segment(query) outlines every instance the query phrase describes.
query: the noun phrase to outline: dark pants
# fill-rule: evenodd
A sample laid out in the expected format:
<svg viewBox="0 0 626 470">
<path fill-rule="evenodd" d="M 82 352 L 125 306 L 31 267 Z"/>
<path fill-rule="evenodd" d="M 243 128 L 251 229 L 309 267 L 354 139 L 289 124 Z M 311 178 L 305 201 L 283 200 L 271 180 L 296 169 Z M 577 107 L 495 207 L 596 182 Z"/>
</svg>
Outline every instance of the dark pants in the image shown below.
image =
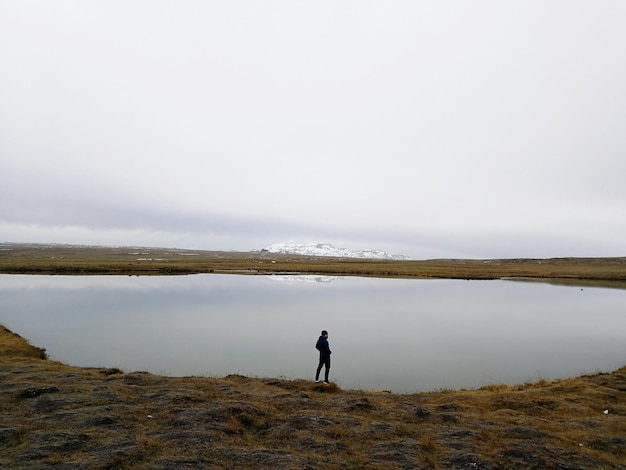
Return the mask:
<svg viewBox="0 0 626 470">
<path fill-rule="evenodd" d="M 330 356 L 324 356 L 320 355 L 319 364 L 317 368 L 316 375 L 316 381 L 319 380 L 319 377 L 322 367 L 325 366 L 325 381 L 328 382 L 329 380 L 330 360 Z"/>
</svg>

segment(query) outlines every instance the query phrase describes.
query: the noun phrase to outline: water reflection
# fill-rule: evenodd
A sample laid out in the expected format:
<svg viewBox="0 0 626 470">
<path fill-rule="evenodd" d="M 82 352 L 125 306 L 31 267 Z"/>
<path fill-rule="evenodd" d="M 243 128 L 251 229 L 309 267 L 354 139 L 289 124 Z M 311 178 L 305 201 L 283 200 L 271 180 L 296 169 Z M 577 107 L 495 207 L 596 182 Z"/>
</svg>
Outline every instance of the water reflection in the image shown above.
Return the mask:
<svg viewBox="0 0 626 470">
<path fill-rule="evenodd" d="M 318 361 L 314 344 L 321 329 L 327 329 L 333 355 L 331 378 L 345 388 L 381 389 L 408 392 L 446 388 L 473 388 L 492 383 L 514 383 L 614 369 L 626 363 L 626 291 L 621 290 L 500 281 L 412 280 L 364 278 L 316 278 L 297 276 L 242 276 L 213 274 L 169 277 L 89 277 L 0 275 L 0 322 L 38 346 L 47 348 L 51 358 L 75 365 L 117 367 L 127 370 L 144 370 L 167 375 L 224 375 L 232 373 L 259 376 L 282 376 L 290 378 L 312 378 Z"/>
</svg>

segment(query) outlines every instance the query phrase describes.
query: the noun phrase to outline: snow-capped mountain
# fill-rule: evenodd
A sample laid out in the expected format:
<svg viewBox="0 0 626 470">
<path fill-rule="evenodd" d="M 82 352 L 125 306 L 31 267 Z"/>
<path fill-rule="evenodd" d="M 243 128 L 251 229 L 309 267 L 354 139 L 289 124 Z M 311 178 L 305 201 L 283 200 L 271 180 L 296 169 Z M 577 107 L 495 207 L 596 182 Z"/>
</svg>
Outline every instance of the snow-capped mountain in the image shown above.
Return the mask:
<svg viewBox="0 0 626 470">
<path fill-rule="evenodd" d="M 380 250 L 371 250 L 369 249 L 357 251 L 350 250 L 343 248 L 337 248 L 328 243 L 310 244 L 284 243 L 275 243 L 262 250 L 272 253 L 293 254 L 311 256 L 319 256 L 349 258 L 380 259 L 397 260 L 407 260 L 411 258 L 403 255 L 392 255 Z"/>
<path fill-rule="evenodd" d="M 343 276 L 334 276 L 312 275 L 272 275 L 267 277 L 273 281 L 282 282 L 293 283 L 297 282 L 306 283 L 314 283 L 316 284 L 321 283 L 325 284 L 333 282 L 337 280 L 341 280 L 346 278 Z"/>
</svg>

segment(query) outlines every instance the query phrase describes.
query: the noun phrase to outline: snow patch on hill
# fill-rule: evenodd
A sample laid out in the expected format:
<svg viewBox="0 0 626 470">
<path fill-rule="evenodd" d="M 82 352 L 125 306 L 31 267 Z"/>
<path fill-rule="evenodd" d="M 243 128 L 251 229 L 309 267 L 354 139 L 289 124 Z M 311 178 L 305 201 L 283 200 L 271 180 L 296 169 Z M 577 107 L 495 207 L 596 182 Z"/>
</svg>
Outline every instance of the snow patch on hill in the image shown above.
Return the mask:
<svg viewBox="0 0 626 470">
<path fill-rule="evenodd" d="M 337 248 L 328 243 L 308 244 L 286 243 L 275 243 L 262 250 L 272 253 L 289 254 L 293 254 L 309 256 L 320 256 L 346 258 L 381 259 L 394 260 L 407 260 L 411 258 L 403 255 L 392 255 L 380 250 L 375 250 L 369 249 L 356 251 L 343 248 Z"/>
</svg>

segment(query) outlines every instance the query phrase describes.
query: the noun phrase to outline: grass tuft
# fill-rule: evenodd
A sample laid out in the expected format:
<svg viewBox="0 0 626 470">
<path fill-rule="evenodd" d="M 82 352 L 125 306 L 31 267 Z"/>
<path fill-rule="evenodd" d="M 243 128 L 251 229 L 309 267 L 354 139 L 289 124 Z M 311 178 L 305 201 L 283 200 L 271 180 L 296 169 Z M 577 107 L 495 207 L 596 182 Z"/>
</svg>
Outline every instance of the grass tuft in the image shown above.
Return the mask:
<svg viewBox="0 0 626 470">
<path fill-rule="evenodd" d="M 0 356 L 11 358 L 32 358 L 46 360 L 48 357 L 45 349 L 30 345 L 26 340 L 17 334 L 12 332 L 2 325 L 0 325 L 0 343 L 2 346 L 0 349 Z"/>
</svg>

